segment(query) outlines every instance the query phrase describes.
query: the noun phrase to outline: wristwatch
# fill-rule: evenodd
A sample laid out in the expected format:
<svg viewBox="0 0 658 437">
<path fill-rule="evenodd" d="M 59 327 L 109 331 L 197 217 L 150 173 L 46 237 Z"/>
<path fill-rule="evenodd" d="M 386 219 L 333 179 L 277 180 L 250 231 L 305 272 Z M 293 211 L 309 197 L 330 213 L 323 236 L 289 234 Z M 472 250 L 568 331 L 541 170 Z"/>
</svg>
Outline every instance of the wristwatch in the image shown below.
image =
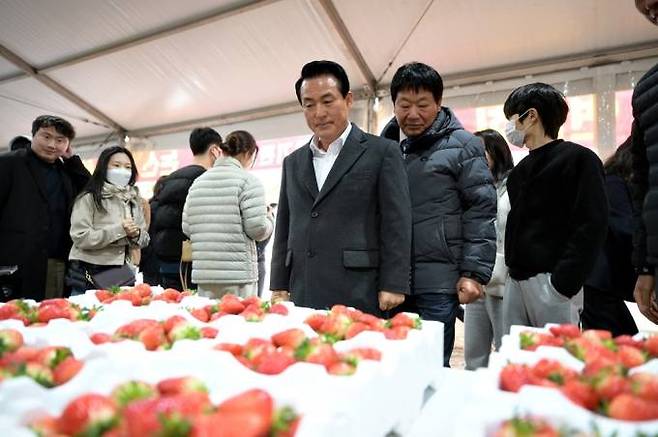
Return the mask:
<svg viewBox="0 0 658 437">
<path fill-rule="evenodd" d="M 649 266 L 645 266 L 641 267 L 636 267 L 634 272 L 638 275 L 649 275 L 654 276 L 655 274 L 655 267 Z"/>
</svg>

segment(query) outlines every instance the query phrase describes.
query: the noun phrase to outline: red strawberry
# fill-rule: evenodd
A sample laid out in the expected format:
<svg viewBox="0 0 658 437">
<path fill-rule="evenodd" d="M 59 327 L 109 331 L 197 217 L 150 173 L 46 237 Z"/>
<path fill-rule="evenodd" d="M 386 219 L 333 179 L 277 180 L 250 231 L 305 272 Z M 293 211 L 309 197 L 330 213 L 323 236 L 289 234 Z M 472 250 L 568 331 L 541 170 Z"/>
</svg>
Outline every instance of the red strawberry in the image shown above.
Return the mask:
<svg viewBox="0 0 658 437">
<path fill-rule="evenodd" d="M 348 354 L 349 356 L 353 356 L 359 359 L 366 360 L 381 361 L 381 353 L 378 349 L 363 347 L 361 348 L 355 348 L 349 351 Z"/>
<path fill-rule="evenodd" d="M 278 347 L 283 346 L 288 346 L 295 349 L 303 344 L 306 340 L 306 335 L 304 331 L 300 329 L 296 328 L 292 328 L 281 332 L 272 336 L 271 340 L 274 345 Z"/>
<path fill-rule="evenodd" d="M 603 340 L 609 340 L 613 338 L 611 332 L 604 330 L 600 330 L 590 329 L 582 332 L 582 337 L 596 343 L 600 343 Z"/>
<path fill-rule="evenodd" d="M 658 335 L 654 335 L 647 338 L 644 343 L 644 349 L 653 357 L 657 357 L 658 359 Z"/>
<path fill-rule="evenodd" d="M 122 408 L 135 401 L 143 399 L 153 398 L 157 396 L 157 392 L 153 386 L 144 382 L 138 381 L 129 381 L 116 387 L 112 392 L 111 396 L 118 406 Z"/>
<path fill-rule="evenodd" d="M 57 426 L 57 418 L 50 416 L 46 416 L 40 418 L 29 425 L 29 427 L 37 436 L 44 437 L 58 437 Z"/>
<path fill-rule="evenodd" d="M 393 340 L 405 340 L 410 330 L 410 328 L 406 326 L 398 326 L 393 328 L 384 330 L 384 334 L 386 339 Z"/>
<path fill-rule="evenodd" d="M 113 293 L 107 290 L 97 290 L 95 293 L 96 298 L 102 303 L 104 303 L 113 297 L 115 297 Z"/>
<path fill-rule="evenodd" d="M 412 318 L 408 314 L 404 313 L 397 313 L 390 321 L 391 327 L 404 326 L 414 329 L 415 328 L 420 328 L 420 318 L 416 317 Z"/>
<path fill-rule="evenodd" d="M 608 408 L 608 413 L 611 418 L 622 420 L 636 421 L 653 420 L 658 419 L 658 403 L 645 400 L 634 396 L 630 394 L 621 394 L 613 399 Z"/>
<path fill-rule="evenodd" d="M 197 308 L 189 311 L 191 315 L 200 321 L 205 323 L 209 321 L 210 317 L 209 313 L 203 308 Z"/>
<path fill-rule="evenodd" d="M 322 343 L 321 339 L 311 339 L 305 351 L 299 351 L 299 357 L 307 362 L 324 365 L 327 369 L 332 365 L 337 362 L 340 358 L 335 350 L 330 344 Z"/>
<path fill-rule="evenodd" d="M 330 365 L 327 369 L 327 372 L 332 375 L 346 376 L 354 374 L 356 371 L 356 366 L 350 363 L 342 361 L 340 361 Z"/>
<path fill-rule="evenodd" d="M 137 290 L 127 290 L 119 293 L 114 297 L 118 300 L 125 300 L 130 302 L 134 306 L 141 306 L 144 299 Z"/>
<path fill-rule="evenodd" d="M 262 306 L 262 302 L 260 298 L 258 296 L 254 295 L 255 296 L 250 296 L 242 300 L 242 303 L 247 307 L 251 305 L 256 305 L 254 306 L 260 307 Z"/>
<path fill-rule="evenodd" d="M 622 335 L 615 338 L 614 339 L 614 343 L 618 346 L 624 345 L 629 346 L 631 346 L 639 349 L 643 349 L 644 345 L 643 341 L 636 340 L 632 337 L 628 335 Z"/>
<path fill-rule="evenodd" d="M 187 435 L 191 427 L 191 423 L 200 415 L 206 413 L 211 406 L 207 393 L 192 392 L 177 395 L 137 400 L 129 404 L 124 410 L 124 420 L 126 431 L 125 435 L 136 436 L 167 435 Z"/>
<path fill-rule="evenodd" d="M 195 392 L 208 393 L 208 388 L 202 381 L 194 377 L 186 376 L 188 377 L 183 377 L 171 378 L 160 381 L 157 385 L 157 389 L 161 396 L 169 396 Z"/>
<path fill-rule="evenodd" d="M 142 298 L 152 296 L 152 290 L 150 285 L 145 283 L 141 283 L 143 284 L 139 284 L 134 287 L 134 290 L 137 291 Z"/>
<path fill-rule="evenodd" d="M 110 398 L 96 394 L 85 394 L 75 399 L 69 403 L 58 420 L 58 424 L 57 428 L 59 432 L 69 435 L 99 435 L 115 426 L 117 422 L 117 409 L 115 404 Z"/>
<path fill-rule="evenodd" d="M 168 333 L 175 327 L 179 325 L 184 324 L 184 325 L 189 323 L 187 319 L 185 317 L 178 315 L 174 315 L 165 320 L 163 324 L 166 333 Z"/>
<path fill-rule="evenodd" d="M 239 314 L 246 319 L 246 321 L 251 322 L 259 322 L 263 320 L 265 316 L 265 312 L 259 305 L 252 304 L 244 308 L 246 309 Z"/>
<path fill-rule="evenodd" d="M 114 336 L 117 338 L 123 338 L 136 339 L 142 331 L 148 328 L 157 326 L 161 326 L 160 323 L 154 320 L 146 319 L 138 319 L 129 323 L 118 328 L 115 332 Z"/>
<path fill-rule="evenodd" d="M 641 350 L 631 346 L 623 345 L 619 347 L 618 354 L 620 360 L 623 365 L 627 368 L 631 368 L 639 366 L 645 363 L 647 359 L 645 355 Z"/>
<path fill-rule="evenodd" d="M 274 352 L 275 348 L 271 342 L 267 340 L 257 338 L 253 338 L 248 340 L 243 349 L 243 356 L 253 364 L 254 366 L 258 366 L 263 355 L 268 354 Z"/>
<path fill-rule="evenodd" d="M 554 337 L 553 335 L 530 331 L 525 331 L 520 334 L 520 345 L 521 349 L 526 350 L 534 351 L 540 346 L 544 345 L 549 346 L 560 346 L 564 343 L 562 339 L 558 337 Z"/>
<path fill-rule="evenodd" d="M 270 431 L 272 437 L 294 437 L 295 435 L 301 419 L 291 407 L 284 407 L 279 409 L 275 412 L 273 422 Z"/>
<path fill-rule="evenodd" d="M 499 377 L 500 388 L 505 391 L 518 392 L 521 387 L 529 382 L 530 378 L 530 373 L 529 369 L 526 365 L 518 364 L 507 364 L 502 370 Z"/>
<path fill-rule="evenodd" d="M 54 379 L 53 374 L 51 369 L 44 365 L 36 362 L 28 362 L 25 366 L 24 370 L 25 374 L 41 385 L 45 387 L 49 388 L 54 386 Z"/>
<path fill-rule="evenodd" d="M 595 410 L 599 402 L 599 398 L 593 388 L 583 382 L 576 380 L 570 380 L 560 389 L 563 394 L 573 402 L 589 410 Z"/>
<path fill-rule="evenodd" d="M 112 340 L 112 336 L 108 334 L 104 333 L 95 333 L 90 336 L 90 340 L 95 344 L 97 345 L 111 342 Z"/>
<path fill-rule="evenodd" d="M 558 361 L 546 359 L 541 359 L 533 366 L 530 372 L 533 377 L 533 382 L 537 383 L 537 380 L 548 380 L 558 385 L 563 385 L 567 382 L 577 377 L 577 373 L 564 366 Z"/>
<path fill-rule="evenodd" d="M 580 336 L 581 332 L 578 326 L 573 324 L 561 324 L 563 325 L 554 326 L 550 327 L 550 331 L 554 336 L 559 337 L 572 338 L 576 338 Z"/>
<path fill-rule="evenodd" d="M 603 371 L 598 377 L 594 379 L 594 389 L 601 398 L 605 400 L 610 400 L 623 393 L 630 392 L 630 383 L 626 378 L 611 371 Z"/>
<path fill-rule="evenodd" d="M 186 321 L 185 323 L 180 323 L 173 327 L 167 334 L 169 341 L 173 342 L 186 339 L 193 340 L 197 340 L 202 338 L 201 330 L 195 326 Z"/>
<path fill-rule="evenodd" d="M 20 348 L 24 344 L 24 340 L 22 335 L 20 332 L 13 329 L 0 329 L 0 356 L 6 352 L 13 352 Z"/>
<path fill-rule="evenodd" d="M 318 331 L 325 321 L 329 318 L 327 314 L 321 313 L 315 313 L 313 314 L 312 314 L 306 318 L 305 323 L 309 325 L 314 331 Z"/>
<path fill-rule="evenodd" d="M 269 311 L 272 314 L 277 314 L 285 316 L 289 314 L 288 309 L 285 305 L 278 303 L 273 305 L 272 305 Z"/>
<path fill-rule="evenodd" d="M 53 377 L 55 385 L 61 385 L 67 382 L 75 376 L 81 370 L 83 366 L 83 362 L 76 359 L 72 356 L 69 356 L 56 366 L 53 371 Z"/>
<path fill-rule="evenodd" d="M 200 331 L 202 338 L 206 338 L 213 339 L 218 335 L 218 329 L 211 327 L 206 326 L 201 328 Z"/>
<path fill-rule="evenodd" d="M 47 305 L 38 308 L 37 313 L 37 320 L 42 323 L 46 323 L 54 319 L 65 319 L 74 320 L 70 307 L 62 307 L 55 305 Z"/>
<path fill-rule="evenodd" d="M 356 322 L 351 324 L 347 331 L 345 335 L 345 339 L 350 339 L 354 337 L 360 333 L 361 332 L 369 330 L 369 326 L 367 324 L 360 322 Z"/>
<path fill-rule="evenodd" d="M 339 304 L 335 304 L 337 305 L 332 306 L 330 312 L 335 315 L 341 314 L 345 315 L 349 315 L 350 309 L 344 305 Z"/>
<path fill-rule="evenodd" d="M 67 358 L 72 356 L 72 352 L 69 348 L 57 346 L 48 346 L 41 349 L 36 356 L 34 360 L 52 369 Z"/>
<path fill-rule="evenodd" d="M 210 321 L 213 321 L 218 319 L 229 314 L 230 313 L 222 312 L 224 311 L 220 311 L 212 314 L 210 318 Z"/>
<path fill-rule="evenodd" d="M 6 303 L 8 304 L 1 305 L 0 308 L 0 320 L 5 320 L 13 318 L 20 313 L 19 307 L 11 303 Z"/>
<path fill-rule="evenodd" d="M 170 289 L 165 289 L 162 293 L 154 297 L 153 300 L 161 300 L 170 303 L 179 303 L 183 297 L 179 291 L 174 289 L 168 288 Z"/>
<path fill-rule="evenodd" d="M 318 331 L 319 332 L 326 335 L 331 339 L 336 341 L 344 339 L 347 332 L 352 322 L 347 313 L 336 313 L 327 319 L 320 327 Z"/>
<path fill-rule="evenodd" d="M 563 434 L 544 420 L 532 418 L 516 418 L 504 421 L 493 436 L 494 437 L 549 437 L 559 437 Z"/>
<path fill-rule="evenodd" d="M 217 412 L 228 416 L 244 413 L 250 413 L 254 414 L 259 418 L 260 428 L 261 432 L 248 435 L 263 436 L 267 436 L 272 423 L 274 408 L 274 402 L 270 395 L 265 391 L 258 389 L 252 389 L 230 398 L 221 403 L 217 408 Z"/>
<path fill-rule="evenodd" d="M 138 340 L 144 344 L 146 350 L 153 351 L 164 345 L 167 341 L 165 336 L 164 329 L 160 324 L 154 326 L 148 327 L 139 333 Z"/>
<path fill-rule="evenodd" d="M 240 301 L 236 296 L 231 294 L 227 294 L 222 297 L 219 304 L 219 311 L 223 312 L 227 314 L 239 314 L 244 311 L 247 305 Z"/>
<path fill-rule="evenodd" d="M 35 347 L 23 346 L 15 351 L 5 353 L 0 360 L 0 366 L 13 366 L 22 364 L 31 361 L 35 360 L 35 359 L 41 350 Z"/>
<path fill-rule="evenodd" d="M 270 353 L 265 353 L 260 356 L 259 362 L 255 369 L 257 372 L 269 375 L 274 375 L 279 374 L 285 370 L 286 368 L 295 363 L 295 359 L 285 352 L 281 351 L 275 351 Z"/>
<path fill-rule="evenodd" d="M 243 346 L 238 344 L 224 343 L 220 343 L 214 346 L 214 350 L 226 351 L 230 353 L 235 356 L 239 356 L 242 355 L 243 351 Z"/>
<path fill-rule="evenodd" d="M 633 394 L 648 401 L 658 402 L 658 375 L 643 373 L 635 373 L 630 378 L 630 383 Z"/>
<path fill-rule="evenodd" d="M 364 323 L 372 329 L 376 330 L 380 330 L 384 328 L 385 321 L 373 315 L 369 314 L 363 314 L 358 317 L 360 318 L 354 320 L 359 322 Z"/>
</svg>

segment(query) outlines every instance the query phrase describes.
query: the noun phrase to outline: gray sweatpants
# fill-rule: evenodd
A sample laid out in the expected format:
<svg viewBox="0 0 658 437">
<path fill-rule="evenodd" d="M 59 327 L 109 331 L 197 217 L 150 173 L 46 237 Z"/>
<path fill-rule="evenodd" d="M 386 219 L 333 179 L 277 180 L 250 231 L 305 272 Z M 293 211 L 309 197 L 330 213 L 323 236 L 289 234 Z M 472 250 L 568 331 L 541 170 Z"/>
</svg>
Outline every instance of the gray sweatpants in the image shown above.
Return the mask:
<svg viewBox="0 0 658 437">
<path fill-rule="evenodd" d="M 480 367 L 487 367 L 489 364 L 489 356 L 491 353 L 491 343 L 498 350 L 503 333 L 503 298 L 499 296 L 491 296 L 487 294 L 472 303 L 467 304 L 464 313 L 464 355 L 467 370 L 474 370 Z"/>
<path fill-rule="evenodd" d="M 488 366 L 489 357 L 493 344 L 496 350 L 500 347 L 503 330 L 503 298 L 498 296 L 493 296 L 486 294 L 484 296 L 472 303 L 466 305 L 464 319 L 465 338 L 464 342 L 466 369 L 471 370 Z"/>
<path fill-rule="evenodd" d="M 554 288 L 550 281 L 551 273 L 541 273 L 526 280 L 518 281 L 509 277 L 507 279 L 504 295 L 503 314 L 505 333 L 509 333 L 511 325 L 519 325 L 541 327 L 548 323 L 570 323 L 578 325 L 580 321 L 580 315 L 583 309 L 583 289 L 571 298 L 562 295 Z"/>
</svg>

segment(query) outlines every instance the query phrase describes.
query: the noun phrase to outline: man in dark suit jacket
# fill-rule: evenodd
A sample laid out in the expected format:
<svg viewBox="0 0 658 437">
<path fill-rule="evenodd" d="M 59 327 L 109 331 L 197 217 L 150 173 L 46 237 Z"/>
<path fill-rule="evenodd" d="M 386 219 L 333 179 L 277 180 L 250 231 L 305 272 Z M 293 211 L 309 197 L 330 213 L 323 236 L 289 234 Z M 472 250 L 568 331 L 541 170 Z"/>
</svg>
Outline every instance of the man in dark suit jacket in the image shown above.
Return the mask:
<svg viewBox="0 0 658 437">
<path fill-rule="evenodd" d="M 17 266 L 18 270 L 11 275 L 0 276 L 0 301 L 15 298 L 31 298 L 37 300 L 61 296 L 64 288 L 65 265 L 71 245 L 69 233 L 70 225 L 70 214 L 74 199 L 87 182 L 90 176 L 79 157 L 73 155 L 70 143 L 76 134 L 69 122 L 58 117 L 39 116 L 32 124 L 33 141 L 30 148 L 7 153 L 0 156 L 0 266 Z"/>
<path fill-rule="evenodd" d="M 290 298 L 296 305 L 327 309 L 336 304 L 348 305 L 369 313 L 380 315 L 402 303 L 409 290 L 409 277 L 411 234 L 411 211 L 407 180 L 402 159 L 395 143 L 363 132 L 347 120 L 352 98 L 346 73 L 340 65 L 329 61 L 314 61 L 304 66 L 296 86 L 297 97 L 302 106 L 307 123 L 314 135 L 310 142 L 284 159 L 272 260 L 271 285 L 274 300 Z"/>
</svg>

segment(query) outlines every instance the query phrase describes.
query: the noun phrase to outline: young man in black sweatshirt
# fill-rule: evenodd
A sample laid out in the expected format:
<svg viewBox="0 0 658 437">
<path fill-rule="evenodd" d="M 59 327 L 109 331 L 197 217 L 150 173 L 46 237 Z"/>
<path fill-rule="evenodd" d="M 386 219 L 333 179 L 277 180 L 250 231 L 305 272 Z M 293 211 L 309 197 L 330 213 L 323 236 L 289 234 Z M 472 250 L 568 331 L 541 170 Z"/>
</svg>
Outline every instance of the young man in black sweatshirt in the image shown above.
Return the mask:
<svg viewBox="0 0 658 437">
<path fill-rule="evenodd" d="M 507 333 L 511 325 L 543 326 L 547 323 L 579 323 L 583 305 L 583 285 L 605 240 L 607 229 L 607 201 L 604 186 L 604 174 L 601 161 L 592 151 L 575 143 L 557 139 L 559 129 L 566 120 L 568 107 L 563 95 L 550 85 L 535 83 L 516 88 L 505 102 L 504 111 L 509 122 L 506 131 L 508 142 L 519 147 L 526 146 L 531 152 L 512 171 L 508 179 L 508 190 L 511 206 L 506 228 L 505 257 L 510 273 L 506 286 L 504 300 L 504 322 Z"/>
</svg>

